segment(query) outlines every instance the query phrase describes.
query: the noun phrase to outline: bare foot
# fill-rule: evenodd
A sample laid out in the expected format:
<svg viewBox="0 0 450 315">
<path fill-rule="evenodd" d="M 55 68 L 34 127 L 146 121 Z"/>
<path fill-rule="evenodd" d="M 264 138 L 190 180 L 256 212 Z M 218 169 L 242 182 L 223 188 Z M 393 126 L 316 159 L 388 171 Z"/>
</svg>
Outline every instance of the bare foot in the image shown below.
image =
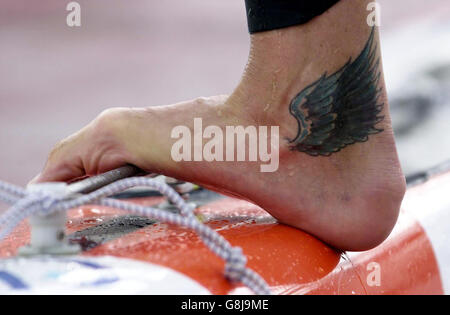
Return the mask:
<svg viewBox="0 0 450 315">
<path fill-rule="evenodd" d="M 232 95 L 198 99 L 174 105 L 137 109 L 113 109 L 105 112 L 80 132 L 59 144 L 51 154 L 44 170 L 36 181 L 56 181 L 67 180 L 87 174 L 94 174 L 130 163 L 152 172 L 157 172 L 200 184 L 223 193 L 234 195 L 254 202 L 269 212 L 280 221 L 311 233 L 338 248 L 348 250 L 364 250 L 376 246 L 387 237 L 395 224 L 405 189 L 405 182 L 397 156 L 382 73 L 378 33 L 366 24 L 367 1 L 350 0 L 340 2 L 323 15 L 304 25 L 252 35 L 249 62 L 241 82 Z M 279 126 L 279 169 L 275 172 L 261 172 L 259 163 L 252 162 L 186 161 L 176 162 L 170 155 L 175 140 L 171 136 L 174 127 L 183 125 L 194 131 L 194 118 L 202 118 L 203 126 L 216 126 L 225 131 L 226 126 Z"/>
</svg>

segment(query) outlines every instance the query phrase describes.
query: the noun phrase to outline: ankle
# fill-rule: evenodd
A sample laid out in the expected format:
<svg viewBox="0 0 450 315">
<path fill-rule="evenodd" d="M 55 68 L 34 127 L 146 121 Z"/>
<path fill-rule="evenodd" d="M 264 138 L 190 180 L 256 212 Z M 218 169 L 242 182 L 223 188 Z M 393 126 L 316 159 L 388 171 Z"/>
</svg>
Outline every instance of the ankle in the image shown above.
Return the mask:
<svg viewBox="0 0 450 315">
<path fill-rule="evenodd" d="M 251 47 L 247 66 L 240 83 L 228 101 L 237 112 L 253 118 L 256 123 L 275 123 L 283 120 L 283 125 L 280 130 L 282 135 L 289 136 L 295 135 L 297 124 L 289 114 L 288 109 L 291 100 L 304 88 L 318 79 L 325 73 L 329 75 L 335 72 L 348 62 L 349 58 L 356 58 L 364 47 L 369 37 L 371 30 L 366 21 L 367 14 L 366 7 L 368 1 L 353 1 L 339 2 L 327 12 L 307 24 L 272 31 L 253 34 L 251 38 Z M 378 46 L 378 36 L 374 42 Z"/>
</svg>

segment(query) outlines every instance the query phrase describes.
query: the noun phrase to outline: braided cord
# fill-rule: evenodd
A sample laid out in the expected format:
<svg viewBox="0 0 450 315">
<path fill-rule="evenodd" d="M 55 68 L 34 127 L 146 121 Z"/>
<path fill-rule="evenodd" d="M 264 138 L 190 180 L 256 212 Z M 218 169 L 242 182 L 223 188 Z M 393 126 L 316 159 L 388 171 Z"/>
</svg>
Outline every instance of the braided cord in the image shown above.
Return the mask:
<svg viewBox="0 0 450 315">
<path fill-rule="evenodd" d="M 95 204 L 123 210 L 135 214 L 152 218 L 164 223 L 168 223 L 181 226 L 195 231 L 201 238 L 207 247 L 218 256 L 226 261 L 225 270 L 225 277 L 233 283 L 241 282 L 252 290 L 257 295 L 270 295 L 270 289 L 266 282 L 254 271 L 246 267 L 247 261 L 240 247 L 233 247 L 228 241 L 215 231 L 198 221 L 194 214 L 194 207 L 186 203 L 180 195 L 167 184 L 143 177 L 134 177 L 117 181 L 89 194 L 80 196 L 56 196 L 42 192 L 36 193 L 31 193 L 19 187 L 0 181 L 0 200 L 13 205 L 0 218 L 0 241 L 12 232 L 23 219 L 36 215 L 46 215 L 52 213 L 64 211 L 88 204 Z M 163 210 L 108 198 L 107 197 L 137 186 L 144 186 L 156 190 L 167 197 L 180 211 L 181 215 L 168 212 Z"/>
</svg>

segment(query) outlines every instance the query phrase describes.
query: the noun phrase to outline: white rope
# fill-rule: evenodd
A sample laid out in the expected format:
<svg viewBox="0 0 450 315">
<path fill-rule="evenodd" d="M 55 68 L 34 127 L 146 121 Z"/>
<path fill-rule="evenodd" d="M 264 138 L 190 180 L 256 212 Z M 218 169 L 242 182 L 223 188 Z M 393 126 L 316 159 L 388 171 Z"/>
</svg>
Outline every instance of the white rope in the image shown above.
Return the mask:
<svg viewBox="0 0 450 315">
<path fill-rule="evenodd" d="M 19 187 L 0 181 L 0 200 L 14 205 L 0 217 L 0 241 L 12 232 L 23 219 L 35 215 L 44 215 L 56 212 L 64 211 L 88 204 L 96 204 L 121 209 L 139 215 L 149 217 L 161 222 L 173 224 L 185 227 L 195 231 L 201 238 L 207 247 L 217 255 L 226 261 L 225 276 L 232 282 L 241 282 L 252 290 L 255 294 L 262 295 L 270 294 L 269 286 L 257 273 L 246 267 L 247 260 L 240 247 L 232 247 L 230 243 L 215 231 L 198 221 L 194 214 L 194 208 L 185 202 L 182 197 L 166 184 L 144 177 L 135 177 L 121 180 L 111 184 L 89 194 L 76 197 L 72 196 L 57 196 L 43 193 L 29 192 Z M 167 197 L 180 211 L 180 215 L 154 208 L 108 198 L 107 197 L 137 186 L 145 186 L 156 190 Z"/>
</svg>

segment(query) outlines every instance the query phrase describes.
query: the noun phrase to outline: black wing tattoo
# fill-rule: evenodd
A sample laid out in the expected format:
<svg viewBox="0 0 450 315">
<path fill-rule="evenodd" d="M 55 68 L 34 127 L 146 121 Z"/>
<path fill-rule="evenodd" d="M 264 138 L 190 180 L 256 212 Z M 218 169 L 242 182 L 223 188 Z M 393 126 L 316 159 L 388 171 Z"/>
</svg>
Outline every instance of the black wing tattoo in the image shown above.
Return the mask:
<svg viewBox="0 0 450 315">
<path fill-rule="evenodd" d="M 337 72 L 327 77 L 326 73 L 317 81 L 306 88 L 293 99 L 290 105 L 290 113 L 297 119 L 299 128 L 296 138 L 290 141 L 291 149 L 306 153 L 312 156 L 329 156 L 333 153 L 337 152 L 349 145 L 359 142 L 364 142 L 368 140 L 369 135 L 380 133 L 384 129 L 378 129 L 374 127 L 385 118 L 380 115 L 384 105 L 378 103 L 381 90 L 377 88 L 380 77 L 379 66 L 379 58 L 375 59 L 377 49 L 374 41 L 375 26 L 367 43 L 360 55 L 352 62 L 352 58 Z"/>
</svg>

